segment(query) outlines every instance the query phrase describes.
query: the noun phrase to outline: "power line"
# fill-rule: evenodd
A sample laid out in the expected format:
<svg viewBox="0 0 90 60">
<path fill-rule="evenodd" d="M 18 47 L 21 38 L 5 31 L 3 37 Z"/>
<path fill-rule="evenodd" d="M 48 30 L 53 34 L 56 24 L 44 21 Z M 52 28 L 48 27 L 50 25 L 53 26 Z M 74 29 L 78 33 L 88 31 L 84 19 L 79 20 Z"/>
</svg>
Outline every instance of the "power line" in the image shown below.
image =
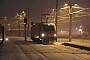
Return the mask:
<svg viewBox="0 0 90 60">
<path fill-rule="evenodd" d="M 30 8 L 35 1 L 36 0 L 33 0 L 29 7 Z"/>
<path fill-rule="evenodd" d="M 80 0 L 76 0 L 75 3 L 76 3 Z"/>
</svg>

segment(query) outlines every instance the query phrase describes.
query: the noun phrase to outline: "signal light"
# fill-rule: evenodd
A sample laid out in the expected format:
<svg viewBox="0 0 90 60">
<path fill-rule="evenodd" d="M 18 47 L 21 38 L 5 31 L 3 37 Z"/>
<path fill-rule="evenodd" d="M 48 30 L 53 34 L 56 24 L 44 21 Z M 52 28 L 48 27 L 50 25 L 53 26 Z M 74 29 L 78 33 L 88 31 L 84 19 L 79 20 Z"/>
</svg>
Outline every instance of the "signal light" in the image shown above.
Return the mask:
<svg viewBox="0 0 90 60">
<path fill-rule="evenodd" d="M 23 24 L 26 25 L 26 23 Z"/>
<path fill-rule="evenodd" d="M 28 24 L 27 23 L 27 18 L 25 16 L 24 21 L 24 25 Z"/>
</svg>

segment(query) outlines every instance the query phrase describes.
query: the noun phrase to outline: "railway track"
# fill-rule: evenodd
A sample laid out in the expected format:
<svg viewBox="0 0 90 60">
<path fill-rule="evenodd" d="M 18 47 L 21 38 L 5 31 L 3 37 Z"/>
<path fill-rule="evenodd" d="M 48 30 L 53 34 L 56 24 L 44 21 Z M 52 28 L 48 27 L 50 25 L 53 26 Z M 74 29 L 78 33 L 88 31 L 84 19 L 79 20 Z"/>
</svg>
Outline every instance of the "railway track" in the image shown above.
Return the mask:
<svg viewBox="0 0 90 60">
<path fill-rule="evenodd" d="M 19 46 L 19 47 L 27 57 L 31 60 L 61 60 L 59 59 L 68 60 L 66 59 L 73 60 L 79 60 L 77 59 L 86 60 L 90 60 L 90 56 L 89 58 L 90 54 L 90 51 L 82 50 L 78 48 L 75 48 L 68 46 L 61 45 L 63 44 L 59 42 L 54 45 L 49 45 L 37 44 L 31 41 L 25 41 L 27 42 L 23 41 L 17 41 L 19 42 L 15 41 L 11 41 L 14 43 Z"/>
</svg>

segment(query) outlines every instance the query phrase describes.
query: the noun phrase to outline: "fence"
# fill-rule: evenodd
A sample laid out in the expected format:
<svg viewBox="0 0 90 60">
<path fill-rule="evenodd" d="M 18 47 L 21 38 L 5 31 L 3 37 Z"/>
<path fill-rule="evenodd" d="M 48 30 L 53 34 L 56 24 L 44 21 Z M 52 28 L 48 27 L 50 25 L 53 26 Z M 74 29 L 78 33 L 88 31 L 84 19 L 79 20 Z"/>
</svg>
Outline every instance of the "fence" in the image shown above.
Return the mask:
<svg viewBox="0 0 90 60">
<path fill-rule="evenodd" d="M 6 36 L 13 36 L 24 37 L 25 35 L 25 30 L 8 30 L 6 31 L 5 32 Z M 26 30 L 26 36 L 30 36 L 30 30 L 28 34 L 28 30 Z"/>
</svg>

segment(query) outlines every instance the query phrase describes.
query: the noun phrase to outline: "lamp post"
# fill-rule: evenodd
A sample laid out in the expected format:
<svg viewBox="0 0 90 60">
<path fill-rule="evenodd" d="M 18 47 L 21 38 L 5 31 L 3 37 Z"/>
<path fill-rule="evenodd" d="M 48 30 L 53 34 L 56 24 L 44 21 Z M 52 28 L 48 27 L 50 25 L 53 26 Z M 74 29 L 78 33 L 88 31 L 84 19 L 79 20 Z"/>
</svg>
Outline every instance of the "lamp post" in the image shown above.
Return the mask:
<svg viewBox="0 0 90 60">
<path fill-rule="evenodd" d="M 28 38 L 30 34 L 29 29 L 29 7 L 28 9 L 28 20 L 27 18 L 28 22 L 27 20 L 28 24 Z"/>
<path fill-rule="evenodd" d="M 71 42 L 72 36 L 72 5 L 69 5 L 69 22 L 70 20 L 69 29 L 69 42 Z"/>
<path fill-rule="evenodd" d="M 6 34 L 6 28 L 7 24 L 6 26 L 7 22 L 6 24 L 7 18 L 5 15 L 3 23 L 5 31 L 5 36 Z"/>
<path fill-rule="evenodd" d="M 57 33 L 57 21 L 58 9 L 58 0 L 56 0 L 56 6 L 55 15 L 55 19 L 56 31 L 56 35 Z M 56 37 L 56 41 L 57 43 L 57 39 Z"/>
<path fill-rule="evenodd" d="M 6 22 L 7 18 L 5 15 L 4 19 L 3 24 L 4 22 L 4 26 L 6 26 Z"/>
<path fill-rule="evenodd" d="M 60 8 L 62 9 L 69 8 L 69 42 L 71 42 L 72 36 L 72 5 L 65 4 L 65 7 L 64 8 Z"/>
<path fill-rule="evenodd" d="M 73 11 L 72 13 L 72 8 L 75 8 L 73 7 L 78 5 L 76 4 L 74 4 L 74 6 L 71 4 L 65 4 L 66 8 L 65 6 L 66 9 L 68 6 L 69 10 L 69 42 L 71 42 L 72 38 L 72 17 Z"/>
<path fill-rule="evenodd" d="M 21 14 L 23 16 L 24 19 L 24 38 L 25 38 L 25 41 L 27 40 L 27 37 L 26 37 L 27 35 L 26 35 L 26 25 L 27 25 L 27 18 L 26 18 L 26 14 L 24 10 Z M 29 36 L 29 28 L 28 28 L 28 36 Z M 29 20 L 28 20 L 28 24 L 29 24 Z M 28 18 L 28 19 L 30 19 Z M 28 27 L 30 27 L 28 26 Z M 29 12 L 28 12 L 29 13 Z"/>
</svg>

